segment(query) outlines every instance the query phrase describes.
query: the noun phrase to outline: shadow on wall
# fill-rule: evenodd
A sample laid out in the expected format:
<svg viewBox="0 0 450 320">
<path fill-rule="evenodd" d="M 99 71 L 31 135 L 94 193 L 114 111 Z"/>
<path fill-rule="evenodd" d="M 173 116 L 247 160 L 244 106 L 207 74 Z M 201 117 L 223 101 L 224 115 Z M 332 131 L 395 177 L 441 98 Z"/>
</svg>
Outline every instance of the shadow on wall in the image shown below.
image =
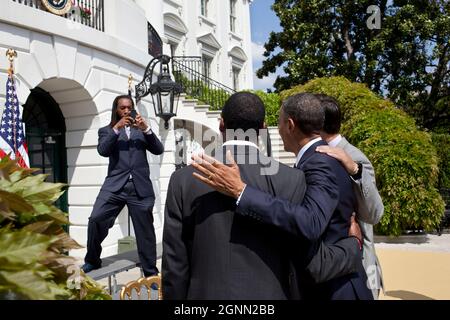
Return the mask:
<svg viewBox="0 0 450 320">
<path fill-rule="evenodd" d="M 385 295 L 390 297 L 402 299 L 400 300 L 435 300 L 432 298 L 424 295 L 409 291 L 401 290 L 398 290 L 394 291 L 387 291 Z"/>
</svg>

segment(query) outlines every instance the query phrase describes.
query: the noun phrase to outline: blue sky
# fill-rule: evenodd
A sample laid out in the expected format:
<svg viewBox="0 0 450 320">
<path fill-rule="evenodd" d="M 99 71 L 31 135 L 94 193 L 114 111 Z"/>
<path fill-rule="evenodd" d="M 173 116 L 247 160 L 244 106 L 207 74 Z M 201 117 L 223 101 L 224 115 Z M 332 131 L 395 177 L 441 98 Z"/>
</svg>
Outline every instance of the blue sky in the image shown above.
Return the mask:
<svg viewBox="0 0 450 320">
<path fill-rule="evenodd" d="M 264 51 L 263 45 L 268 39 L 271 31 L 280 31 L 281 29 L 278 18 L 271 9 L 271 5 L 273 4 L 274 0 L 254 0 L 250 6 L 251 22 L 252 44 L 253 67 L 254 73 L 254 88 L 264 90 L 268 88 L 273 88 L 272 86 L 276 78 L 276 74 L 270 74 L 269 76 L 262 79 L 258 79 L 255 74 L 257 69 L 261 66 L 264 59 L 263 55 Z"/>
</svg>

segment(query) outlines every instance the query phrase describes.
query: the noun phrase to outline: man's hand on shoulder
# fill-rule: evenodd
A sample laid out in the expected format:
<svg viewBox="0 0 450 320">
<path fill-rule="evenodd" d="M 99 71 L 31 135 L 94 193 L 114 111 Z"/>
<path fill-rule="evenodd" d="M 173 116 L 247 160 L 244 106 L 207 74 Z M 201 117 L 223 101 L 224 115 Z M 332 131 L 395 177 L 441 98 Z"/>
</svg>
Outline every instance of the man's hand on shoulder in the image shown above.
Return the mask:
<svg viewBox="0 0 450 320">
<path fill-rule="evenodd" d="M 353 160 L 342 148 L 322 145 L 323 146 L 318 146 L 316 149 L 317 152 L 324 153 L 336 159 L 341 162 L 341 163 L 349 174 L 349 175 L 353 175 L 357 173 L 358 169 L 358 164 L 355 162 Z"/>
<path fill-rule="evenodd" d="M 240 195 L 245 187 L 245 183 L 242 181 L 239 168 L 231 155 L 231 151 L 227 151 L 227 158 L 229 165 L 226 165 L 215 159 L 204 154 L 192 156 L 193 163 L 192 164 L 195 169 L 201 173 L 194 172 L 193 176 L 202 182 L 208 185 L 214 189 L 228 196 L 238 199 Z"/>
</svg>

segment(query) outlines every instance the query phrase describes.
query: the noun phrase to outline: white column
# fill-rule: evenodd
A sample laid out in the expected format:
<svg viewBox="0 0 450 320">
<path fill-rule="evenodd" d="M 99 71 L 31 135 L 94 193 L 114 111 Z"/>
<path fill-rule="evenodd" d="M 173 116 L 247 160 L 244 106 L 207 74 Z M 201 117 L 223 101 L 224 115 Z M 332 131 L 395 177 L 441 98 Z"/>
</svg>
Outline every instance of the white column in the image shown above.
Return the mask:
<svg viewBox="0 0 450 320">
<path fill-rule="evenodd" d="M 164 128 L 164 121 L 160 119 L 159 132 L 161 141 L 164 146 L 164 152 L 162 155 L 160 173 L 160 180 L 159 178 L 160 186 L 161 212 L 164 212 L 164 210 L 169 182 L 171 174 L 175 171 L 175 149 L 176 151 L 174 128 L 174 122 L 172 118 L 169 122 L 169 128 L 167 129 Z"/>
</svg>

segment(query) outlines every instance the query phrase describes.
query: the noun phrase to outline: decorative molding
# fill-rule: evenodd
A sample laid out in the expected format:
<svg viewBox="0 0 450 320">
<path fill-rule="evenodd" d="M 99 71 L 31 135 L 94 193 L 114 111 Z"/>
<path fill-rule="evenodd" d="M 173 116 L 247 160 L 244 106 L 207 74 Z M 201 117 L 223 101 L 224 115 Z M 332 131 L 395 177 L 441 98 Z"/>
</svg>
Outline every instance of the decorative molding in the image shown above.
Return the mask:
<svg viewBox="0 0 450 320">
<path fill-rule="evenodd" d="M 165 0 L 163 1 L 177 8 L 178 9 L 183 6 L 181 1 L 177 0 Z"/>
<path fill-rule="evenodd" d="M 248 58 L 246 54 L 242 48 L 235 46 L 228 52 L 228 55 L 231 57 L 232 61 L 232 65 L 241 68 L 243 68 L 244 63 L 248 60 Z"/>
<path fill-rule="evenodd" d="M 241 43 L 242 46 L 242 44 L 243 38 L 234 32 L 231 32 L 230 30 L 229 34 L 230 40 L 234 40 L 233 39 Z"/>
<path fill-rule="evenodd" d="M 165 13 L 164 16 L 164 34 L 171 42 L 180 43 L 186 35 L 188 31 L 188 29 L 186 25 L 180 17 L 172 13 Z"/>
<path fill-rule="evenodd" d="M 197 41 L 215 49 L 216 49 L 217 52 L 221 47 L 221 45 L 216 38 L 212 33 L 207 33 L 207 34 L 200 36 L 197 37 Z"/>
<path fill-rule="evenodd" d="M 213 32 L 215 32 L 217 27 L 216 23 L 208 18 L 202 15 L 200 15 L 198 16 L 199 20 L 199 25 L 201 26 L 203 23 L 213 29 Z"/>
<path fill-rule="evenodd" d="M 185 34 L 188 32 L 188 28 L 182 19 L 178 16 L 172 13 L 164 13 L 163 18 L 164 16 L 164 26 L 166 26 L 180 33 Z"/>
</svg>

